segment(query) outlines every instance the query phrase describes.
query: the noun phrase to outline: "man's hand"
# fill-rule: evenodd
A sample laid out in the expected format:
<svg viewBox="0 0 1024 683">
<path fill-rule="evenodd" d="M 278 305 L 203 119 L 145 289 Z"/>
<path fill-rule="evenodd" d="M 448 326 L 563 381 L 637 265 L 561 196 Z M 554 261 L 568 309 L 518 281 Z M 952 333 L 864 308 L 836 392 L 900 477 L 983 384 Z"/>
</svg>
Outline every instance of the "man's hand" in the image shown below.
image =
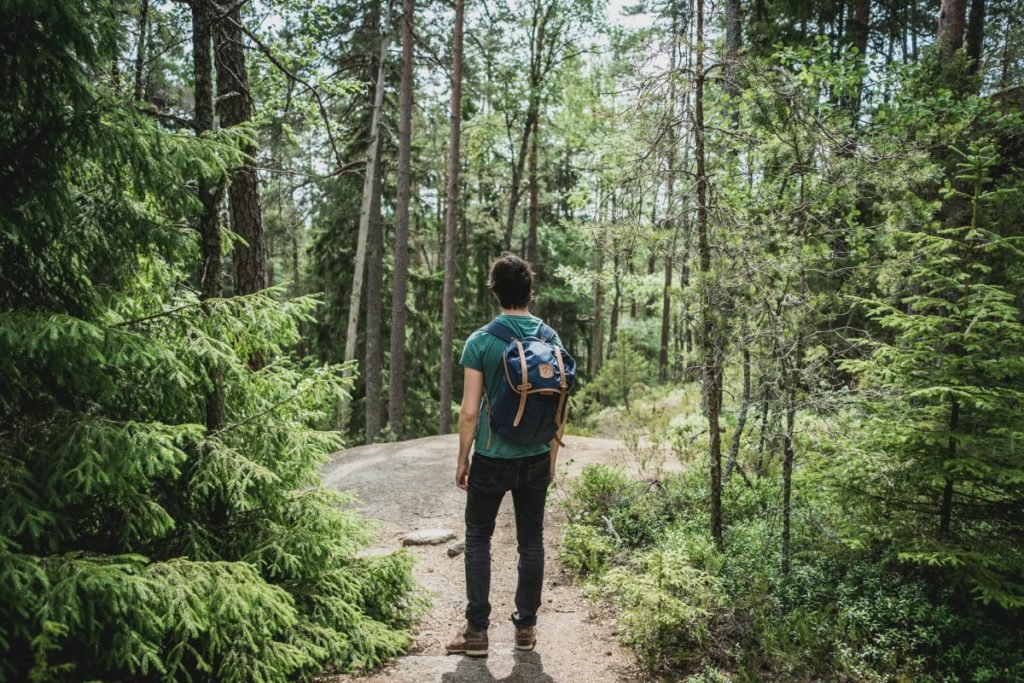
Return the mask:
<svg viewBox="0 0 1024 683">
<path fill-rule="evenodd" d="M 455 482 L 458 487 L 459 488 L 465 491 L 468 487 L 469 463 L 460 461 L 457 467 L 455 478 Z"/>
</svg>

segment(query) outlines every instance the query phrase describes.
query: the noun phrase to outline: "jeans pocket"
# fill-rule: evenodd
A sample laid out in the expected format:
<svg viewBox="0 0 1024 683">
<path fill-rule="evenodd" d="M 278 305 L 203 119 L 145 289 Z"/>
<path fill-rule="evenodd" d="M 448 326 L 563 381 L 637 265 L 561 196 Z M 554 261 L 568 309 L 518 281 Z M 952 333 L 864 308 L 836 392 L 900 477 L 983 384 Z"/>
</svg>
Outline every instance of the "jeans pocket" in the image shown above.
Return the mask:
<svg viewBox="0 0 1024 683">
<path fill-rule="evenodd" d="M 475 455 L 470 465 L 469 486 L 479 491 L 487 493 L 497 493 L 503 490 L 504 467 L 490 462 Z"/>
</svg>

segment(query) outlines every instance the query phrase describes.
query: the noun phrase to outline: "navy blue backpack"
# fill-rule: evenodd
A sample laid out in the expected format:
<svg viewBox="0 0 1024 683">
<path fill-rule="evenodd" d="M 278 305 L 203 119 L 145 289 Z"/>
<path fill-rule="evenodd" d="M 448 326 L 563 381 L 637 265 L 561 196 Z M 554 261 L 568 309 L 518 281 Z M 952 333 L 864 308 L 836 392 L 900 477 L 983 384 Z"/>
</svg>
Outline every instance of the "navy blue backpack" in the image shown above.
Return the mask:
<svg viewBox="0 0 1024 683">
<path fill-rule="evenodd" d="M 493 405 L 485 393 L 492 435 L 495 431 L 508 441 L 525 446 L 535 446 L 550 443 L 567 419 L 567 398 L 573 387 L 576 373 L 576 362 L 566 350 L 552 343 L 556 333 L 549 326 L 542 324 L 537 336 L 519 339 L 503 324 L 493 321 L 480 329 L 505 342 L 502 361 L 505 381 L 501 382 Z"/>
</svg>

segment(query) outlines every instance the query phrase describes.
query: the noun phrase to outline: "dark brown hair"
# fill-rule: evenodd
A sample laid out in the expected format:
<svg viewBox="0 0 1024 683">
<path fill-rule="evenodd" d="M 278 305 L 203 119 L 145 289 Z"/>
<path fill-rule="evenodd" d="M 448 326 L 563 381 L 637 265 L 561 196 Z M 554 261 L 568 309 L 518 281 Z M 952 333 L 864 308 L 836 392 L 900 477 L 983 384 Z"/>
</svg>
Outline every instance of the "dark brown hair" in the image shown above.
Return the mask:
<svg viewBox="0 0 1024 683">
<path fill-rule="evenodd" d="M 525 308 L 533 298 L 533 273 L 531 265 L 523 259 L 511 253 L 506 253 L 494 261 L 490 271 L 488 286 L 497 296 L 502 307 L 508 309 L 514 309 Z"/>
</svg>

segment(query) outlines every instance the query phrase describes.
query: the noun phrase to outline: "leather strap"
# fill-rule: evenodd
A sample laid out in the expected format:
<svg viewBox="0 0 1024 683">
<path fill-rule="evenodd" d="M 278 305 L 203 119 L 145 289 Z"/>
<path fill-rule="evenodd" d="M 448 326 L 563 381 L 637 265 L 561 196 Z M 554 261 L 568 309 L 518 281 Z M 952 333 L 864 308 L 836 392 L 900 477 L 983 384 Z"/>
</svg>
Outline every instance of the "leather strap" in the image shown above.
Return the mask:
<svg viewBox="0 0 1024 683">
<path fill-rule="evenodd" d="M 517 386 L 520 396 L 519 407 L 513 423 L 513 427 L 518 427 L 525 410 L 527 395 L 531 386 L 528 380 L 528 370 L 524 347 L 520 340 L 514 339 L 518 351 L 521 368 L 522 382 Z"/>
</svg>

